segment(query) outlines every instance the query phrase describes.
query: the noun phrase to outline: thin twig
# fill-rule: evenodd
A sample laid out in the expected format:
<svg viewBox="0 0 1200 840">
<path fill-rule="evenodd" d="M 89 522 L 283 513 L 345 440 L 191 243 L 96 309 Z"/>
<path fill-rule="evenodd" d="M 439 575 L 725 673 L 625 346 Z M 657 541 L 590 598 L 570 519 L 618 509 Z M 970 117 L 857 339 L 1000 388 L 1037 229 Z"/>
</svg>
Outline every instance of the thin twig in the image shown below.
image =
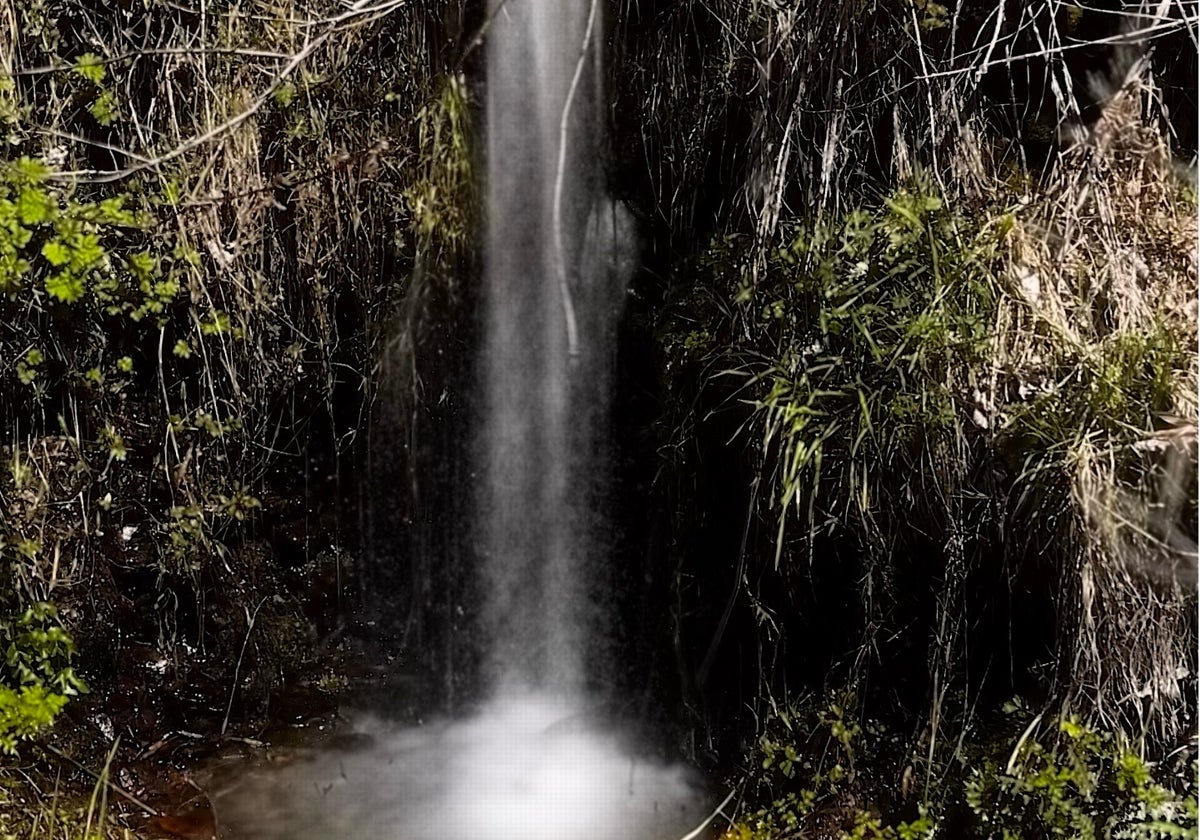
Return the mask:
<svg viewBox="0 0 1200 840">
<path fill-rule="evenodd" d="M 495 19 L 499 14 L 506 7 L 508 0 L 499 0 L 475 33 L 468 42 L 455 64 L 454 70 L 455 74 L 461 71 L 466 60 L 483 42 Z"/>
<path fill-rule="evenodd" d="M 280 60 L 288 60 L 294 56 L 290 53 L 284 53 L 272 51 L 230 47 L 164 48 L 145 47 L 134 50 L 129 50 L 95 60 L 92 64 L 96 66 L 105 66 L 148 56 L 180 56 L 223 55 Z M 41 75 L 74 70 L 79 65 L 68 63 L 35 66 L 16 69 L 12 72 L 13 76 L 24 76 Z"/>
<path fill-rule="evenodd" d="M 238 683 L 240 671 L 250 636 L 261 608 L 269 598 L 265 595 L 260 601 L 252 615 L 247 611 L 248 626 L 235 668 L 231 688 L 230 695 L 221 729 L 221 736 L 226 734 L 227 728 Z"/>
<path fill-rule="evenodd" d="M 693 830 L 678 840 L 695 840 L 711 823 L 718 816 L 723 815 L 723 810 L 735 796 L 737 790 L 732 790 L 726 797 L 708 817 L 703 821 Z"/>
<path fill-rule="evenodd" d="M 384 17 L 410 0 L 388 0 L 375 6 L 354 9 L 328 19 L 329 26 L 324 32 L 306 41 L 301 50 L 294 55 L 259 96 L 245 109 L 224 122 L 199 135 L 185 141 L 169 151 L 152 158 L 143 158 L 135 166 L 101 174 L 93 170 L 87 170 L 56 173 L 50 177 L 59 180 L 84 180 L 91 183 L 107 183 L 122 180 L 145 169 L 158 167 L 222 136 L 239 127 L 265 106 L 288 78 L 321 46 L 333 35 L 340 31 L 352 20 L 355 25 Z"/>
<path fill-rule="evenodd" d="M 559 148 L 553 200 L 553 223 L 558 274 L 567 332 L 569 354 L 572 359 L 577 358 L 579 354 L 576 318 L 567 276 L 562 229 L 562 195 L 564 186 L 568 127 L 570 113 L 591 41 L 598 4 L 598 0 L 591 0 L 587 22 L 584 35 L 572 80 L 564 103 L 559 126 Z"/>
</svg>

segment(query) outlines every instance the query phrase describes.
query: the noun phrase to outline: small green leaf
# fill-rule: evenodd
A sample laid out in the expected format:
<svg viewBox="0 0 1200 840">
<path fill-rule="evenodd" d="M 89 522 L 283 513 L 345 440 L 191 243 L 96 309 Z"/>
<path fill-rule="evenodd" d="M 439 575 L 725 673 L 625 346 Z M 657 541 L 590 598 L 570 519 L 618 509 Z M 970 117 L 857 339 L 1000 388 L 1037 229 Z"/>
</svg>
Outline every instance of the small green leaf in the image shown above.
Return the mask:
<svg viewBox="0 0 1200 840">
<path fill-rule="evenodd" d="M 123 356 L 117 360 L 116 365 L 119 371 L 126 373 L 132 372 L 133 368 L 133 362 L 130 356 Z"/>
<path fill-rule="evenodd" d="M 100 222 L 113 225 L 130 226 L 137 224 L 136 214 L 124 209 L 125 196 L 119 195 L 114 197 L 107 198 L 100 202 L 97 208 Z"/>
<path fill-rule="evenodd" d="M 17 213 L 22 225 L 38 225 L 51 221 L 56 208 L 54 202 L 44 189 L 34 186 L 27 186 L 21 189 L 17 199 Z"/>
<path fill-rule="evenodd" d="M 27 157 L 22 157 L 11 164 L 12 177 L 17 183 L 26 184 L 37 183 L 48 177 L 50 170 L 43 162 Z"/>
<path fill-rule="evenodd" d="M 173 255 L 176 259 L 194 267 L 200 267 L 202 260 L 200 252 L 196 249 L 183 243 L 177 243 L 173 250 Z"/>
<path fill-rule="evenodd" d="M 162 186 L 162 192 L 161 201 L 168 205 L 174 206 L 179 204 L 181 200 L 181 188 L 177 181 L 173 179 L 167 179 Z"/>
<path fill-rule="evenodd" d="M 289 82 L 285 82 L 276 88 L 272 95 L 276 103 L 283 107 L 290 105 L 294 99 L 296 94 L 296 89 L 295 85 Z"/>
<path fill-rule="evenodd" d="M 174 279 L 169 279 L 154 284 L 151 290 L 157 305 L 156 311 L 161 311 L 164 304 L 169 302 L 179 293 L 179 285 Z"/>
<path fill-rule="evenodd" d="M 156 265 L 155 259 L 149 253 L 143 252 L 139 252 L 131 255 L 127 258 L 127 265 L 130 271 L 136 278 L 148 280 L 151 277 Z"/>
<path fill-rule="evenodd" d="M 101 58 L 93 53 L 88 52 L 82 55 L 77 59 L 74 68 L 74 72 L 83 78 L 95 84 L 100 84 L 104 79 L 106 72 L 104 64 Z"/>
<path fill-rule="evenodd" d="M 231 324 L 229 316 L 227 313 L 217 310 L 211 310 L 208 317 L 200 326 L 202 333 L 209 336 L 222 334 L 230 331 Z"/>
<path fill-rule="evenodd" d="M 66 272 L 62 272 L 45 279 L 45 289 L 54 299 L 67 303 L 74 303 L 82 297 L 85 291 L 84 281 L 77 275 Z"/>
<path fill-rule="evenodd" d="M 187 341 L 182 339 L 177 340 L 173 348 L 173 354 L 181 358 L 189 358 L 192 353 L 190 346 Z"/>
<path fill-rule="evenodd" d="M 81 272 L 93 268 L 105 258 L 105 251 L 100 244 L 98 235 L 88 233 L 79 235 L 72 244 L 73 246 L 71 260 L 72 267 Z"/>
<path fill-rule="evenodd" d="M 52 266 L 60 267 L 68 263 L 70 259 L 70 253 L 68 249 L 60 239 L 53 239 L 46 242 L 41 251 L 42 255 L 50 262 Z"/>
<path fill-rule="evenodd" d="M 109 453 L 112 458 L 118 461 L 122 461 L 126 460 L 127 452 L 123 438 L 119 435 L 114 434 L 109 441 Z"/>
<path fill-rule="evenodd" d="M 1074 739 L 1078 739 L 1082 737 L 1085 731 L 1083 727 L 1076 720 L 1068 718 L 1061 721 L 1060 728 L 1063 733 Z"/>
<path fill-rule="evenodd" d="M 111 90 L 105 90 L 95 99 L 89 107 L 90 112 L 100 125 L 108 126 L 116 119 L 118 111 L 115 95 Z"/>
</svg>

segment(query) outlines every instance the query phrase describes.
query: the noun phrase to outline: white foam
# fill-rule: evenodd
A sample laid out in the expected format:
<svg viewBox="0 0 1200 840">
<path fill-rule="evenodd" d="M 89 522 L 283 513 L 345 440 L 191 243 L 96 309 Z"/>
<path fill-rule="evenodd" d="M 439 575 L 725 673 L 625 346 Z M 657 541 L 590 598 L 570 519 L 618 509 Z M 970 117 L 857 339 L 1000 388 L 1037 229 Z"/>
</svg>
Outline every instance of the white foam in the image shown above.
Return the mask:
<svg viewBox="0 0 1200 840">
<path fill-rule="evenodd" d="M 216 802 L 217 815 L 229 837 L 238 840 L 578 840 L 676 840 L 704 820 L 707 804 L 693 773 L 685 766 L 660 764 L 632 755 L 615 732 L 597 725 L 578 705 L 535 694 L 497 701 L 472 718 L 419 727 L 396 728 L 370 720 L 359 721 L 358 730 L 372 735 L 372 745 L 352 751 L 333 751 L 287 767 L 257 771 Z"/>
</svg>

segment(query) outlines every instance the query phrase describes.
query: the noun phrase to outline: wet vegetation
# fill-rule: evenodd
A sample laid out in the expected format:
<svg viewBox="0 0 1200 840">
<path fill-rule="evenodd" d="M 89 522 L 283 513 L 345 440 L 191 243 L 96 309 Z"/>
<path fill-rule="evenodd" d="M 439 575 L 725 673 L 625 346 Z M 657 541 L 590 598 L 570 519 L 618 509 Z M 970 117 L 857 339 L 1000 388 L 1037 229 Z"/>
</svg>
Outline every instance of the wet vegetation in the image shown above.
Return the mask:
<svg viewBox="0 0 1200 840">
<path fill-rule="evenodd" d="M 613 428 L 619 445 L 612 583 L 619 673 L 607 675 L 639 718 L 667 722 L 676 748 L 737 794 L 718 828 L 730 838 L 1197 837 L 1196 656 L 1196 3 L 819 2 L 612 0 L 606 10 L 610 188 L 638 221 L 639 264 L 622 322 Z M 466 450 L 474 424 L 482 69 L 489 13 L 474 0 L 99 3 L 91 0 L 6 0 L 0 21 L 0 497 L 0 838 L 211 837 L 218 823 L 207 801 L 237 765 L 315 738 L 350 693 L 399 718 L 470 702 L 476 650 Z"/>
</svg>

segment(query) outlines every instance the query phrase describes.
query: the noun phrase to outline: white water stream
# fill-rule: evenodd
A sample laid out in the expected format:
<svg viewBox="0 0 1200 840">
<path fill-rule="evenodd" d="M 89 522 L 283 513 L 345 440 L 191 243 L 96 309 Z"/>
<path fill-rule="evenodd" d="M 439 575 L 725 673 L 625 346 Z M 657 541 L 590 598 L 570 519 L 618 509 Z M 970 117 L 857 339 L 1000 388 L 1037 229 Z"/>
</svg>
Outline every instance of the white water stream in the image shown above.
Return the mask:
<svg viewBox="0 0 1200 840">
<path fill-rule="evenodd" d="M 604 517 L 599 492 L 607 465 L 604 449 L 614 325 L 627 280 L 613 266 L 616 227 L 594 210 L 606 204 L 599 182 L 601 123 L 597 116 L 599 3 L 592 0 L 509 0 L 494 7 L 487 43 L 487 222 L 480 377 L 484 406 L 479 452 L 483 480 L 478 497 L 482 534 L 487 679 L 495 690 L 531 688 L 576 693 L 582 690 L 604 628 L 596 565 L 607 560 L 603 547 Z"/>
</svg>

